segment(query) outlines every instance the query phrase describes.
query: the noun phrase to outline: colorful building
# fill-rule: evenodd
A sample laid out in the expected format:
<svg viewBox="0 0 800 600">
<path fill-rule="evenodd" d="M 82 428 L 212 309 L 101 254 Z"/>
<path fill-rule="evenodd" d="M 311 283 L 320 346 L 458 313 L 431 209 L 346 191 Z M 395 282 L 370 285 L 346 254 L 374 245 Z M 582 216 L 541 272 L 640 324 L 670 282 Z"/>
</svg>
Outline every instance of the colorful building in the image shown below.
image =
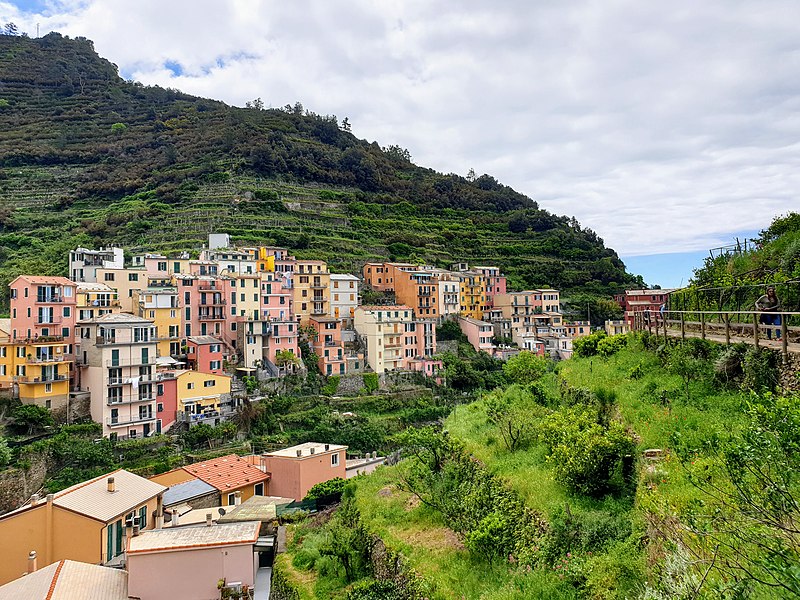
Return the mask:
<svg viewBox="0 0 800 600">
<path fill-rule="evenodd" d="M 156 328 L 157 336 L 157 357 L 164 357 L 175 356 L 181 354 L 181 308 L 177 288 L 171 287 L 149 287 L 142 290 L 134 290 L 133 301 L 137 315 L 153 322 Z"/>
<path fill-rule="evenodd" d="M 323 375 L 344 375 L 347 371 L 344 347 L 341 332 L 341 319 L 329 317 L 311 317 L 308 324 L 316 330 L 317 336 L 309 342 L 311 349 L 318 357 L 318 368 Z"/>
<path fill-rule="evenodd" d="M 498 267 L 486 266 L 475 266 L 474 270 L 482 274 L 484 279 L 485 301 L 483 308 L 484 312 L 494 307 L 494 297 L 499 294 L 505 294 L 507 291 L 507 280 Z"/>
<path fill-rule="evenodd" d="M 39 566 L 45 566 L 66 559 L 101 565 L 119 564 L 125 548 L 125 522 L 136 517 L 140 530 L 160 528 L 162 517 L 162 497 L 166 487 L 124 470 L 118 470 L 49 495 L 44 500 L 35 495 L 29 503 L 18 509 L 0 516 L 0 584 L 16 579 L 27 570 L 29 553 L 35 550 Z"/>
<path fill-rule="evenodd" d="M 157 332 L 152 322 L 131 314 L 120 313 L 104 315 L 95 319 L 81 323 L 79 342 L 76 346 L 76 353 L 80 371 L 80 388 L 91 393 L 91 419 L 102 424 L 104 436 L 113 436 L 119 439 L 144 437 L 156 432 L 155 382 L 156 383 Z"/>
<path fill-rule="evenodd" d="M 307 325 L 311 317 L 320 317 L 328 315 L 330 311 L 330 275 L 325 262 L 317 260 L 297 260 L 296 265 L 296 271 L 292 278 L 294 315 L 301 325 Z"/>
<path fill-rule="evenodd" d="M 223 367 L 223 344 L 221 340 L 212 336 L 191 336 L 186 339 L 187 351 L 187 358 L 190 369 L 204 373 L 224 374 Z"/>
<path fill-rule="evenodd" d="M 330 316 L 335 318 L 342 319 L 344 328 L 352 328 L 354 312 L 359 303 L 359 290 L 360 280 L 356 276 L 348 274 L 339 274 L 331 273 L 330 276 L 331 287 L 330 292 Z"/>
<path fill-rule="evenodd" d="M 98 282 L 97 269 L 124 269 L 124 253 L 122 248 L 112 247 L 94 250 L 78 247 L 75 251 L 70 251 L 69 260 L 69 276 L 72 281 L 82 283 L 89 283 Z"/>
<path fill-rule="evenodd" d="M 650 290 L 638 289 L 636 290 L 626 290 L 624 293 L 615 295 L 614 299 L 620 306 L 624 312 L 624 319 L 629 330 L 633 330 L 636 313 L 643 312 L 649 310 L 654 319 L 660 312 L 661 305 L 667 302 L 669 295 L 676 289 L 656 289 Z"/>
<path fill-rule="evenodd" d="M 149 286 L 148 274 L 143 268 L 104 268 L 97 268 L 97 282 L 106 284 L 117 291 L 120 304 L 120 309 L 124 312 L 135 313 L 135 308 L 133 302 L 133 294 L 135 290 L 140 290 Z"/>
<path fill-rule="evenodd" d="M 478 351 L 483 351 L 492 354 L 494 349 L 493 339 L 494 335 L 494 328 L 492 324 L 488 322 L 462 316 L 458 318 L 458 324 L 462 331 L 467 337 L 471 345 Z"/>
<path fill-rule="evenodd" d="M 270 495 L 302 500 L 313 486 L 337 477 L 346 478 L 346 446 L 310 442 L 268 453 L 255 458 L 263 459 L 264 468 L 271 474 Z"/>
<path fill-rule="evenodd" d="M 429 271 L 396 269 L 393 274 L 395 295 L 398 303 L 409 306 L 413 309 L 415 319 L 436 319 L 440 316 L 438 300 L 439 296 L 439 282 L 437 277 Z"/>
<path fill-rule="evenodd" d="M 406 335 L 407 326 L 413 322 L 413 312 L 410 307 L 402 305 L 397 306 L 360 306 L 355 310 L 354 325 L 356 330 L 363 340 L 366 351 L 366 359 L 371 368 L 378 373 L 382 373 L 388 370 L 399 370 L 405 368 L 406 352 L 409 346 L 406 342 Z"/>
</svg>

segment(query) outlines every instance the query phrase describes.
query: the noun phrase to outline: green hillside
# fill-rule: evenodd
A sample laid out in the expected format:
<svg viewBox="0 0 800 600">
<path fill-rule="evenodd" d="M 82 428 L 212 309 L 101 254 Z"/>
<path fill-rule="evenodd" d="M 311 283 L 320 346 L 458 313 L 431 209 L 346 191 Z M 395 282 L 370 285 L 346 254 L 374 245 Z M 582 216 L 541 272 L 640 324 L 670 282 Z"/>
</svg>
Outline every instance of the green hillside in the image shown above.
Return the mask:
<svg viewBox="0 0 800 600">
<path fill-rule="evenodd" d="M 642 281 L 628 274 L 615 252 L 573 218 L 550 214 L 534 201 L 486 175 L 468 178 L 443 174 L 415 165 L 405 149 L 357 139 L 335 116 L 314 114 L 298 104 L 281 109 L 239 108 L 169 90 L 121 80 L 114 64 L 100 58 L 87 38 L 71 39 L 52 33 L 37 39 L 0 35 L 0 284 L 25 269 L 45 273 L 65 273 L 65 250 L 79 243 L 93 245 L 115 242 L 135 250 L 150 249 L 165 251 L 199 247 L 209 231 L 229 231 L 236 241 L 257 241 L 292 247 L 299 256 L 326 258 L 335 270 L 356 270 L 365 260 L 388 257 L 447 266 L 457 260 L 501 265 L 516 288 L 550 285 L 566 290 L 602 295 Z"/>
</svg>

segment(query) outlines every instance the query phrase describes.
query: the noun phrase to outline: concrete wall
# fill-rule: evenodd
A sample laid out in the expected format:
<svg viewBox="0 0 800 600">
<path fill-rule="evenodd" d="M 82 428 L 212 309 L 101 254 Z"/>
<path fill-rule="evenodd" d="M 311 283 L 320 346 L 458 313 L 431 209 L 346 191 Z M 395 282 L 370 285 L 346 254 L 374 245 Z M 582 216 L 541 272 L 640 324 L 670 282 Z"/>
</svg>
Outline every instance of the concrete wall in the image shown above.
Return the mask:
<svg viewBox="0 0 800 600">
<path fill-rule="evenodd" d="M 144 599 L 168 598 L 172 600 L 218 600 L 220 593 L 217 587 L 218 581 L 224 578 L 228 583 L 237 582 L 253 587 L 254 581 L 253 544 L 244 544 L 219 547 L 144 554 L 132 554 L 128 556 L 128 592 L 130 596 Z"/>
</svg>

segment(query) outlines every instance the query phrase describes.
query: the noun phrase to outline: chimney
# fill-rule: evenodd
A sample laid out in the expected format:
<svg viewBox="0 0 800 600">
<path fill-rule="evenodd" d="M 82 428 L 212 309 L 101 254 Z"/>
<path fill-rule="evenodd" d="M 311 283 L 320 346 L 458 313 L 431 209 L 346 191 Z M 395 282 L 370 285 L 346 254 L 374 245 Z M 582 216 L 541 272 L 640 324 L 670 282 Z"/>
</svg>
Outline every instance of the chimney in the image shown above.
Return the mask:
<svg viewBox="0 0 800 600">
<path fill-rule="evenodd" d="M 265 456 L 261 456 L 260 459 L 260 466 L 262 471 L 266 472 L 267 468 L 266 467 L 266 458 Z"/>
<path fill-rule="evenodd" d="M 107 490 L 112 493 L 116 491 L 115 484 L 115 478 L 113 477 L 108 477 L 107 482 Z"/>
<path fill-rule="evenodd" d="M 234 505 L 238 507 L 241 503 L 241 492 L 242 491 L 238 490 L 234 493 Z"/>
<path fill-rule="evenodd" d="M 325 451 L 328 451 L 330 449 L 330 445 L 329 444 L 325 444 L 324 447 Z"/>
<path fill-rule="evenodd" d="M 179 516 L 180 518 L 179 512 L 177 508 L 176 508 L 172 510 L 172 527 L 175 527 L 179 525 Z"/>
<path fill-rule="evenodd" d="M 315 453 L 315 449 L 312 445 L 309 450 L 311 455 L 313 455 Z"/>
<path fill-rule="evenodd" d="M 213 525 L 212 514 L 213 513 L 207 513 L 206 516 L 206 526 L 210 527 L 211 526 Z"/>
<path fill-rule="evenodd" d="M 302 449 L 297 449 L 296 451 L 296 455 L 297 457 L 301 457 L 302 455 Z"/>
<path fill-rule="evenodd" d="M 40 500 L 40 498 L 39 494 L 34 494 L 31 496 L 30 505 L 33 506 L 37 506 Z"/>
<path fill-rule="evenodd" d="M 28 556 L 28 562 L 27 573 L 30 574 L 36 571 L 38 567 L 37 566 L 37 554 L 35 550 L 31 550 Z"/>
</svg>

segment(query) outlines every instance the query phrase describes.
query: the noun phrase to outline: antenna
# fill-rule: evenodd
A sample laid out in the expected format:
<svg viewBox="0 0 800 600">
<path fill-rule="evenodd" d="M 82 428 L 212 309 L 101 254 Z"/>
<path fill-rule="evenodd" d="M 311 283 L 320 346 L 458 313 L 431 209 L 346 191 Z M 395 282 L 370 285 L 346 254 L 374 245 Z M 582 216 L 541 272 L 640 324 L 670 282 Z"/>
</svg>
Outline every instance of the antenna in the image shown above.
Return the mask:
<svg viewBox="0 0 800 600">
<path fill-rule="evenodd" d="M 36 36 L 38 39 L 39 35 L 39 29 L 40 25 L 37 21 L 36 28 Z"/>
</svg>

